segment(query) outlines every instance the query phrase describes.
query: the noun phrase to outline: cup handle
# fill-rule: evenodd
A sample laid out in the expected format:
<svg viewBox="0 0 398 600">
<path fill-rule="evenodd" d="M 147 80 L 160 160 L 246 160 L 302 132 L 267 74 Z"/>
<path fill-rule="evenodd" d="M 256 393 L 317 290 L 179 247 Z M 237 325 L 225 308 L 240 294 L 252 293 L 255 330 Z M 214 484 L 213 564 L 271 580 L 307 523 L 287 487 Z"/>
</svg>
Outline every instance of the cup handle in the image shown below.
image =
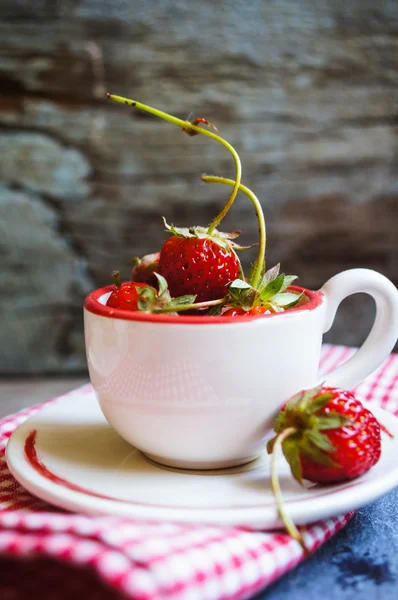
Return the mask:
<svg viewBox="0 0 398 600">
<path fill-rule="evenodd" d="M 321 289 L 325 296 L 326 310 L 323 334 L 329 330 L 333 323 L 336 312 L 340 304 L 346 297 L 359 292 L 367 293 L 375 299 L 376 309 L 376 317 L 372 328 L 366 340 L 354 355 L 342 365 L 324 377 L 327 384 L 345 389 L 350 389 L 356 386 L 381 365 L 393 349 L 398 337 L 398 290 L 390 280 L 376 271 L 358 268 L 345 271 L 336 275 L 327 281 Z"/>
</svg>

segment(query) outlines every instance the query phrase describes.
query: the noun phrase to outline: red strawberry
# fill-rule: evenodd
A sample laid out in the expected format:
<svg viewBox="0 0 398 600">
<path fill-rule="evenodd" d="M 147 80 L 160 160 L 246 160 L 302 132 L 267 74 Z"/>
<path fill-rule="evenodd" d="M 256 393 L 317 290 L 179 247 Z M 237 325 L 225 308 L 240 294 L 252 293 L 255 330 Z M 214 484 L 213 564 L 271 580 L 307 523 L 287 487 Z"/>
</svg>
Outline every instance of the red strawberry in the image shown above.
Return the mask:
<svg viewBox="0 0 398 600">
<path fill-rule="evenodd" d="M 132 281 L 141 282 L 146 283 L 154 287 L 158 287 L 158 281 L 154 273 L 158 268 L 160 254 L 158 251 L 157 253 L 146 255 L 140 259 L 135 259 L 137 262 L 135 266 L 132 271 Z"/>
<path fill-rule="evenodd" d="M 305 295 L 287 289 L 296 278 L 295 276 L 287 276 L 280 272 L 280 266 L 278 263 L 275 267 L 263 273 L 262 277 L 255 288 L 247 281 L 241 279 L 237 279 L 228 284 L 228 293 L 225 305 L 232 307 L 222 314 L 222 316 L 243 317 L 251 315 L 260 315 L 268 312 L 282 312 L 286 309 L 296 306 L 305 299 Z"/>
<path fill-rule="evenodd" d="M 350 420 L 345 426 L 326 430 L 325 434 L 334 449 L 329 455 L 334 464 L 319 464 L 314 457 L 303 453 L 301 457 L 302 478 L 321 483 L 331 483 L 351 479 L 361 475 L 366 472 L 379 461 L 381 450 L 380 426 L 373 414 L 366 408 L 362 404 L 352 393 L 338 389 L 324 387 L 321 392 L 332 396 L 327 405 L 316 415 L 340 415 Z"/>
<path fill-rule="evenodd" d="M 167 281 L 171 295 L 176 296 L 188 294 L 195 294 L 198 302 L 204 302 L 222 298 L 227 292 L 226 285 L 236 279 L 241 272 L 240 262 L 234 249 L 242 248 L 232 241 L 239 233 L 224 234 L 215 230 L 211 236 L 207 236 L 207 229 L 200 227 L 190 228 L 178 228 L 166 225 L 166 229 L 174 234 L 163 244 L 160 255 L 158 271 Z"/>
<path fill-rule="evenodd" d="M 158 285 L 158 290 L 144 282 L 127 282 L 121 283 L 119 271 L 114 271 L 113 274 L 115 288 L 108 299 L 107 306 L 117 309 L 132 311 L 139 311 L 149 313 L 176 313 L 180 310 L 193 309 L 196 296 L 191 295 L 187 295 L 175 298 L 171 298 L 166 280 L 156 272 L 154 275 Z"/>
<path fill-rule="evenodd" d="M 253 306 L 250 310 L 246 311 L 242 308 L 231 308 L 224 312 L 221 316 L 230 317 L 244 317 L 256 315 L 260 315 L 271 311 L 265 306 Z"/>
<path fill-rule="evenodd" d="M 276 461 L 277 451 L 280 446 L 296 480 L 301 484 L 303 478 L 318 483 L 336 483 L 357 477 L 365 473 L 378 462 L 381 454 L 380 426 L 373 414 L 351 393 L 338 388 L 320 386 L 312 390 L 303 391 L 292 397 L 278 415 L 274 427 L 276 436 L 268 442 L 267 449 L 272 455 L 272 485 L 280 516 L 289 532 L 302 546 L 304 550 L 308 552 L 301 534 L 285 511 L 276 469 Z"/>
<path fill-rule="evenodd" d="M 107 301 L 107 305 L 113 308 L 131 311 L 135 311 L 139 310 L 138 304 L 141 297 L 140 291 L 143 291 L 147 289 L 152 290 L 156 295 L 157 290 L 151 286 L 149 286 L 145 283 L 133 282 L 124 282 L 112 292 Z"/>
<path fill-rule="evenodd" d="M 303 478 L 318 483 L 334 483 L 354 478 L 363 474 L 378 462 L 381 452 L 380 426 L 371 412 L 350 392 L 337 388 L 323 387 L 300 393 L 292 398 L 278 415 L 275 425 L 275 431 L 279 436 L 291 428 L 291 432 L 282 443 L 282 449 L 296 479 L 301 482 Z M 269 442 L 268 448 L 270 452 L 277 437 Z"/>
</svg>

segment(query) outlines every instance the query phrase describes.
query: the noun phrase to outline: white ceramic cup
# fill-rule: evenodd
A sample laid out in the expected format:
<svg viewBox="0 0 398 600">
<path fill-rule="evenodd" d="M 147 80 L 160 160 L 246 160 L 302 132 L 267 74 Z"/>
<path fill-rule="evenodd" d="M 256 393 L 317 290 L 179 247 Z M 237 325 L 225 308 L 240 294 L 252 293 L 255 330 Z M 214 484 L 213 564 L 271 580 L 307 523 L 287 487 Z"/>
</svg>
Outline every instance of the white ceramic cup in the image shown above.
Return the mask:
<svg viewBox="0 0 398 600">
<path fill-rule="evenodd" d="M 112 286 L 95 291 L 86 298 L 84 314 L 87 358 L 91 380 L 106 419 L 122 437 L 157 462 L 176 467 L 198 469 L 222 468 L 245 463 L 259 456 L 264 450 L 264 438 L 278 409 L 293 393 L 318 383 L 318 369 L 323 334 L 331 328 L 338 305 L 346 296 L 359 292 L 370 294 L 376 302 L 376 319 L 369 336 L 353 357 L 326 377 L 327 383 L 347 389 L 354 387 L 379 366 L 392 350 L 398 336 L 398 291 L 388 279 L 375 271 L 364 269 L 353 269 L 334 276 L 318 292 L 304 290 L 310 301 L 306 305 L 282 313 L 265 316 L 244 318 L 155 315 L 111 309 L 105 305 Z"/>
</svg>

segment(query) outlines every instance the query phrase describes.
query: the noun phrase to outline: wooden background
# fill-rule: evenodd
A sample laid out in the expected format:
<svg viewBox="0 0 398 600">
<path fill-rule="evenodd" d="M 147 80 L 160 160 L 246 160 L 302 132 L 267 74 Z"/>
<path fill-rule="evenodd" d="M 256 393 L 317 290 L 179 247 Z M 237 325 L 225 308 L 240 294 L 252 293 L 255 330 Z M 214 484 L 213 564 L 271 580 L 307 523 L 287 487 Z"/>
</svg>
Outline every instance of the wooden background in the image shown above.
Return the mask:
<svg viewBox="0 0 398 600">
<path fill-rule="evenodd" d="M 398 147 L 398 2 L 394 0 L 235 0 L 219 2 L 208 0 L 0 0 L 0 316 L 1 320 L 0 373 L 77 372 L 85 369 L 81 303 L 86 293 L 109 282 L 111 270 L 119 267 L 127 278 L 129 257 L 157 250 L 165 237 L 161 216 L 182 225 L 207 224 L 222 205 L 229 192 L 220 186 L 207 186 L 199 181 L 203 172 L 233 176 L 233 161 L 222 147 L 203 137 L 189 138 L 172 126 L 103 99 L 106 91 L 127 95 L 185 118 L 192 111 L 211 120 L 239 151 L 243 165 L 243 180 L 262 200 L 268 227 L 268 265 L 280 261 L 285 272 L 297 274 L 302 285 L 315 288 L 336 272 L 351 267 L 372 267 L 398 282 Z M 360 296 L 344 302 L 329 341 L 360 345 L 373 321 L 373 302 Z M 239 197 L 224 227 L 244 227 L 243 241 L 254 241 L 257 231 L 254 214 L 246 198 Z"/>
</svg>

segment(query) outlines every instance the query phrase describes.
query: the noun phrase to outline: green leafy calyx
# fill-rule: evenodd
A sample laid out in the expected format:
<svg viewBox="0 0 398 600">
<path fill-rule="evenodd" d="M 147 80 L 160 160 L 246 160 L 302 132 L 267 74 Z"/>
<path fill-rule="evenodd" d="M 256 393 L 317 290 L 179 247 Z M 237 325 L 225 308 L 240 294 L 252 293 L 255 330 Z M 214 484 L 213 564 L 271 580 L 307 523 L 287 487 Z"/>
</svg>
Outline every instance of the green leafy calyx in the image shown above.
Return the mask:
<svg viewBox="0 0 398 600">
<path fill-rule="evenodd" d="M 343 415 L 332 411 L 327 414 L 321 412 L 333 398 L 333 394 L 327 391 L 322 392 L 322 385 L 310 390 L 305 390 L 293 396 L 288 402 L 285 407 L 278 415 L 274 424 L 274 430 L 276 434 L 268 443 L 267 448 L 268 453 L 272 453 L 277 438 L 287 429 L 291 429 L 292 433 L 282 441 L 282 447 L 283 453 L 291 468 L 292 474 L 298 482 L 302 484 L 302 473 L 300 459 L 300 455 L 305 456 L 322 465 L 338 467 L 331 456 L 335 450 L 328 437 L 323 431 L 342 427 L 351 422 Z"/>
<path fill-rule="evenodd" d="M 166 279 L 162 276 L 155 272 L 154 274 L 158 281 L 158 292 L 152 286 L 136 286 L 137 293 L 139 294 L 139 298 L 137 304 L 140 311 L 148 313 L 152 313 L 173 312 L 169 309 L 175 308 L 175 312 L 177 312 L 179 307 L 189 305 L 195 303 L 196 296 L 192 295 L 187 295 L 175 298 L 171 297 Z"/>
<path fill-rule="evenodd" d="M 169 225 L 163 217 L 163 219 L 166 231 L 174 236 L 184 238 L 208 239 L 228 251 L 237 250 L 244 250 L 252 248 L 254 245 L 246 246 L 242 246 L 233 241 L 240 235 L 240 231 L 236 231 L 228 233 L 221 232 L 216 229 L 210 234 L 208 232 L 208 227 L 197 226 L 188 228 L 186 227 L 175 227 L 173 224 Z"/>
<path fill-rule="evenodd" d="M 263 274 L 260 283 L 257 288 L 252 287 L 249 283 L 241 279 L 237 279 L 228 285 L 228 305 L 241 308 L 247 312 L 256 306 L 264 306 L 272 312 L 283 312 L 285 309 L 293 307 L 299 303 L 303 295 L 287 291 L 288 288 L 297 277 L 280 273 L 280 265 L 278 264 Z"/>
</svg>

